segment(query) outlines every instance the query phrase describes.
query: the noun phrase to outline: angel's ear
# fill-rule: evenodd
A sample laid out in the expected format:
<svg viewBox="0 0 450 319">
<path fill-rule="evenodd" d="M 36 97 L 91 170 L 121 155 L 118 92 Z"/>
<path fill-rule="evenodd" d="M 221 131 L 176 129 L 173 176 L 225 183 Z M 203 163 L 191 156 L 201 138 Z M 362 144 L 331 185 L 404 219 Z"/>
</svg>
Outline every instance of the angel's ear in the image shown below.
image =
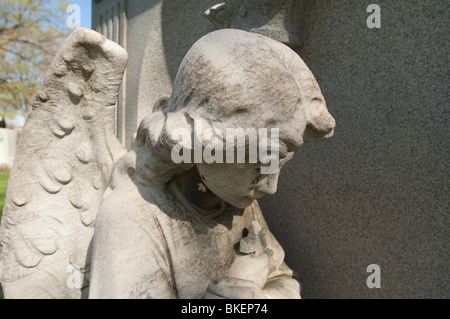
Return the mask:
<svg viewBox="0 0 450 319">
<path fill-rule="evenodd" d="M 166 114 L 160 111 L 149 114 L 142 120 L 137 132 L 135 140 L 136 147 L 144 147 L 152 150 L 152 154 L 157 154 L 159 158 L 170 160 L 171 156 L 171 149 L 180 142 L 180 135 L 183 136 L 182 140 L 182 144 L 186 144 L 186 148 L 191 148 L 190 142 L 192 139 L 192 128 L 190 124 L 187 120 L 184 112 L 170 112 Z"/>
<path fill-rule="evenodd" d="M 314 99 L 308 106 L 305 111 L 306 113 L 307 125 L 303 137 L 304 141 L 309 142 L 319 142 L 326 139 L 332 137 L 334 133 L 334 129 L 336 124 L 334 118 L 330 114 L 327 109 L 326 105 L 324 101 L 320 99 Z"/>
<path fill-rule="evenodd" d="M 172 112 L 167 114 L 167 116 L 163 133 L 160 138 L 167 145 L 171 148 L 178 144 L 188 149 L 192 148 L 193 128 L 191 124 L 188 120 L 187 115 L 183 112 Z"/>
<path fill-rule="evenodd" d="M 149 114 L 145 116 L 141 122 L 137 131 L 135 140 L 134 141 L 135 145 L 139 147 L 149 145 L 154 145 L 157 143 L 162 130 L 163 130 L 165 121 L 165 115 L 161 112 L 155 112 Z"/>
<path fill-rule="evenodd" d="M 169 97 L 165 97 L 161 98 L 155 102 L 152 112 L 154 112 L 163 111 L 166 107 L 167 109 Z"/>
</svg>

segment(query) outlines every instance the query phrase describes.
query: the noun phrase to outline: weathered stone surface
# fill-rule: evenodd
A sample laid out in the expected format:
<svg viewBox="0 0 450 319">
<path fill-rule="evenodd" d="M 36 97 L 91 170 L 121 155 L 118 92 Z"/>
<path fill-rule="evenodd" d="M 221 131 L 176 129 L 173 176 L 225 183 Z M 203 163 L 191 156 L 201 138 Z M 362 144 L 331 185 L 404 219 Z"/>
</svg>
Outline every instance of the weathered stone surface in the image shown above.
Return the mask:
<svg viewBox="0 0 450 319">
<path fill-rule="evenodd" d="M 233 28 L 252 32 L 264 35 L 277 40 L 295 48 L 301 46 L 300 31 L 300 22 L 299 17 L 301 14 L 301 2 L 297 0 L 227 0 L 222 3 L 218 3 L 206 11 L 205 14 L 211 22 L 219 28 Z"/>
<path fill-rule="evenodd" d="M 296 0 L 300 5 L 300 14 L 295 17 L 302 46 L 296 50 L 316 75 L 331 112 L 339 123 L 335 137 L 328 143 L 316 149 L 308 145 L 288 164 L 281 175 L 280 188 L 276 195 L 261 199 L 260 203 L 273 232 L 286 249 L 288 263 L 301 276 L 304 298 L 441 298 L 450 296 L 450 286 L 445 284 L 448 280 L 448 219 L 448 143 L 444 136 L 448 135 L 448 34 L 448 4 L 446 0 L 388 0 L 378 3 L 381 8 L 381 29 L 368 29 L 366 23 L 368 2 L 357 0 L 336 1 L 320 0 Z M 136 114 L 146 115 L 160 96 L 152 88 L 153 81 L 161 81 L 162 93 L 169 96 L 171 90 L 163 87 L 174 79 L 179 63 L 189 47 L 201 36 L 214 29 L 214 25 L 202 16 L 204 11 L 222 1 L 197 0 L 195 6 L 184 0 L 165 1 L 156 14 L 153 10 L 160 1 L 128 0 L 129 10 L 128 41 L 132 63 L 128 77 L 129 120 L 127 146 L 140 120 Z M 366 287 L 367 265 L 378 262 L 382 272 L 382 289 L 370 289 Z M 103 8 L 119 1 L 103 0 L 97 5 Z M 141 110 L 133 109 L 139 95 Z M 147 35 L 155 27 L 151 38 Z M 152 55 L 155 63 L 150 65 Z"/>
<path fill-rule="evenodd" d="M 142 121 L 131 153 L 135 159 L 135 173 L 112 191 L 103 203 L 98 216 L 94 237 L 90 289 L 90 298 L 300 298 L 299 283 L 292 278 L 293 272 L 284 264 L 284 252 L 269 230 L 256 201 L 261 195 L 275 193 L 280 169 L 293 156 L 295 151 L 307 140 L 319 141 L 332 136 L 335 123 L 326 108 L 325 102 L 313 75 L 297 54 L 286 46 L 267 37 L 238 30 L 221 30 L 206 35 L 194 44 L 181 63 L 170 98 L 159 105 Z M 261 162 L 253 164 L 190 162 L 174 164 L 172 151 L 179 141 L 177 130 L 185 128 L 190 142 L 212 127 L 224 134 L 227 128 L 279 128 L 285 154 L 273 175 L 260 174 Z M 242 251 L 236 251 L 234 245 L 242 243 Z M 196 126 L 202 120 L 205 126 Z M 200 144 L 200 150 L 208 146 Z"/>
<path fill-rule="evenodd" d="M 125 47 L 128 52 L 132 52 L 123 85 L 123 93 L 121 97 L 117 114 L 117 134 L 121 142 L 129 149 L 134 134 L 141 120 L 152 110 L 155 103 L 163 96 L 169 96 L 172 91 L 172 85 L 181 61 L 191 46 L 201 37 L 218 28 L 204 16 L 204 11 L 216 4 L 216 0 L 197 0 L 195 4 L 184 0 L 172 0 L 168 1 L 156 0 L 143 1 L 137 0 L 126 1 L 126 19 L 121 16 L 117 16 L 125 6 L 124 1 L 108 1 L 104 0 L 93 5 L 93 25 L 96 30 Z M 276 10 L 269 10 L 275 19 L 267 19 L 254 25 L 255 19 L 262 18 L 263 10 L 255 4 L 251 4 L 252 12 L 249 16 L 252 22 L 236 19 L 236 23 L 246 24 L 261 34 L 270 37 L 294 47 L 299 46 L 299 31 L 296 26 L 301 22 L 296 18 L 302 8 L 295 1 L 269 1 L 263 6 L 266 7 L 276 4 Z M 117 36 L 112 35 L 114 28 L 121 30 Z M 111 17 L 112 12 L 118 17 Z M 233 28 L 241 28 L 237 24 Z"/>
<path fill-rule="evenodd" d="M 89 278 L 89 264 L 85 261 L 94 230 L 93 224 L 105 190 L 108 184 L 116 157 L 122 155 L 123 150 L 113 133 L 115 101 L 127 60 L 127 53 L 119 46 L 92 30 L 78 29 L 65 42 L 54 59 L 33 104 L 33 109 L 22 132 L 15 160 L 10 176 L 0 231 L 0 243 L 2 247 L 0 259 L 0 278 L 5 298 L 79 298 L 82 294 L 86 295 L 86 285 L 83 280 Z"/>
<path fill-rule="evenodd" d="M 80 298 L 162 298 L 300 298 L 300 285 L 284 262 L 284 251 L 269 230 L 256 200 L 266 194 L 275 194 L 280 171 L 304 142 L 325 140 L 333 135 L 335 124 L 313 75 L 299 56 L 288 47 L 267 37 L 239 30 L 221 30 L 206 35 L 194 44 L 181 63 L 170 98 L 159 100 L 152 113 L 145 117 L 138 130 L 132 151 L 126 154 L 113 133 L 115 103 L 128 55 L 122 48 L 92 30 L 78 29 L 67 39 L 50 66 L 23 132 L 10 180 L 1 230 L 0 278 L 7 298 Z M 222 139 L 220 146 L 226 153 L 241 149 L 247 150 L 258 142 L 260 158 L 254 162 L 236 162 L 234 155 L 225 164 L 219 156 L 213 161 L 202 159 L 175 161 L 173 150 L 180 142 L 180 129 L 186 129 L 187 135 L 182 135 L 183 154 L 203 152 L 211 145 L 211 131 Z M 242 130 L 253 129 L 258 132 L 255 140 L 228 140 L 229 128 Z M 275 170 L 269 173 L 265 170 L 269 156 L 275 162 Z"/>
<path fill-rule="evenodd" d="M 275 196 L 261 199 L 260 204 L 272 231 L 286 250 L 287 263 L 300 274 L 303 298 L 450 298 L 450 286 L 443 283 L 448 282 L 450 258 L 448 247 L 450 211 L 448 207 L 449 180 L 448 157 L 450 145 L 447 141 L 449 116 L 448 83 L 449 55 L 448 26 L 449 14 L 447 1 L 394 1 L 366 2 L 357 0 L 339 1 L 316 0 L 304 2 L 301 31 L 303 46 L 298 52 L 316 76 L 330 110 L 338 124 L 335 135 L 330 141 L 317 148 L 306 145 L 281 174 L 279 190 Z M 381 29 L 367 29 L 367 5 L 377 2 L 381 8 Z M 381 269 L 381 289 L 369 289 L 366 284 L 369 274 L 366 270 L 370 264 L 378 264 Z"/>
</svg>

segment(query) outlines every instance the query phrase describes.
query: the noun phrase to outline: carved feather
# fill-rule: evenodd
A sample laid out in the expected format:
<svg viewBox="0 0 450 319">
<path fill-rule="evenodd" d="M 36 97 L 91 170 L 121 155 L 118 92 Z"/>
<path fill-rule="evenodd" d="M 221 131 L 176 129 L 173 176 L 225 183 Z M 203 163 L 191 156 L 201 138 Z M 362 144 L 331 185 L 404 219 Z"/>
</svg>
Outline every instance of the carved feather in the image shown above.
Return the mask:
<svg viewBox="0 0 450 319">
<path fill-rule="evenodd" d="M 125 152 L 114 135 L 114 119 L 117 94 L 127 62 L 127 54 L 123 48 L 91 30 L 81 28 L 73 32 L 63 45 L 54 59 L 35 98 L 32 111 L 28 118 L 21 136 L 14 164 L 11 172 L 0 231 L 0 241 L 2 248 L 0 263 L 0 277 L 6 298 L 80 298 L 87 283 L 89 268 L 86 258 L 93 233 L 96 215 L 106 188 L 110 180 L 115 160 Z M 73 269 L 80 270 L 80 285 L 68 284 L 69 276 L 74 276 Z"/>
</svg>

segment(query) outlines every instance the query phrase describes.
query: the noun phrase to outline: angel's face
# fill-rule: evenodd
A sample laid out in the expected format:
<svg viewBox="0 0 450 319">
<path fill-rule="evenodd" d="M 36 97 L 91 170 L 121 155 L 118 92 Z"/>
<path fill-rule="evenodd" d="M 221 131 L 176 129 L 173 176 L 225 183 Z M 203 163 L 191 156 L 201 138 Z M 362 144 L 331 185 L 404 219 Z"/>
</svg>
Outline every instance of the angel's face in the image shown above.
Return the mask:
<svg viewBox="0 0 450 319">
<path fill-rule="evenodd" d="M 233 206 L 240 208 L 244 208 L 250 205 L 256 199 L 262 198 L 265 194 L 272 195 L 276 192 L 280 171 L 284 164 L 293 157 L 294 152 L 288 152 L 284 154 L 280 154 L 280 158 L 278 162 L 278 167 L 273 174 L 263 174 L 261 168 L 265 166 L 260 163 L 253 164 L 251 163 L 240 164 L 224 163 L 214 163 L 210 164 L 202 163 L 197 165 L 198 170 L 201 178 L 206 185 L 214 194 Z"/>
</svg>

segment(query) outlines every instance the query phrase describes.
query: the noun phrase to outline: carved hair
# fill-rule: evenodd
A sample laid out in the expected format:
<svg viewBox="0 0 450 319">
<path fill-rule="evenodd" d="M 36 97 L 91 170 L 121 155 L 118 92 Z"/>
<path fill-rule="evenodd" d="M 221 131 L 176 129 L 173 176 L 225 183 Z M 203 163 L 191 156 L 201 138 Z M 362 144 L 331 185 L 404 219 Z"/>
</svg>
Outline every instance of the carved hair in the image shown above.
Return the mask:
<svg viewBox="0 0 450 319">
<path fill-rule="evenodd" d="M 183 128 L 191 132 L 192 137 L 203 132 L 194 132 L 194 120 L 201 120 L 209 126 L 221 131 L 224 137 L 226 128 L 267 128 L 275 125 L 282 126 L 295 117 L 295 121 L 283 129 L 281 134 L 292 135 L 292 140 L 303 142 L 304 132 L 313 129 L 315 138 L 322 139 L 334 129 L 334 120 L 328 113 L 324 102 L 312 111 L 308 110 L 309 101 L 322 96 L 313 75 L 298 55 L 286 46 L 278 42 L 263 36 L 238 30 L 228 29 L 210 33 L 196 42 L 186 55 L 181 64 L 176 77 L 171 98 L 158 101 L 152 114 L 147 115 L 140 124 L 135 141 L 136 167 L 140 180 L 147 184 L 162 184 L 171 180 L 174 175 L 191 168 L 194 164 L 175 164 L 171 158 L 171 150 L 178 142 L 178 136 L 175 140 L 171 133 L 178 128 Z"/>
</svg>

